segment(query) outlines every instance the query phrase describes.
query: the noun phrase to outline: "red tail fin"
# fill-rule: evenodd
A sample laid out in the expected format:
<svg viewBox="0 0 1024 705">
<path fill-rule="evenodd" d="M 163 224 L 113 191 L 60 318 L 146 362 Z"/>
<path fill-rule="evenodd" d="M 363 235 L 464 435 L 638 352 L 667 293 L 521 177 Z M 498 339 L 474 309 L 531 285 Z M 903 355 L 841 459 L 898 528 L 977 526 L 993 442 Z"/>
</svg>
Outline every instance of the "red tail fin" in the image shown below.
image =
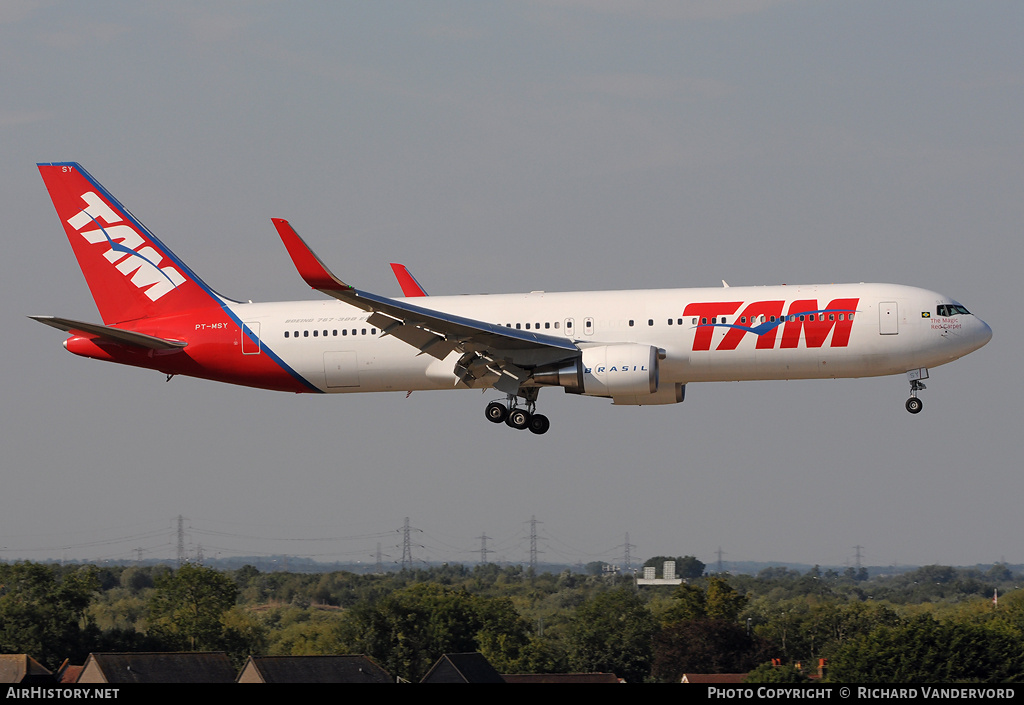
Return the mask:
<svg viewBox="0 0 1024 705">
<path fill-rule="evenodd" d="M 221 305 L 221 299 L 151 233 L 101 185 L 76 163 L 38 164 L 40 172 L 104 322 L 108 325 L 137 319 L 164 315 L 190 309 Z"/>
</svg>

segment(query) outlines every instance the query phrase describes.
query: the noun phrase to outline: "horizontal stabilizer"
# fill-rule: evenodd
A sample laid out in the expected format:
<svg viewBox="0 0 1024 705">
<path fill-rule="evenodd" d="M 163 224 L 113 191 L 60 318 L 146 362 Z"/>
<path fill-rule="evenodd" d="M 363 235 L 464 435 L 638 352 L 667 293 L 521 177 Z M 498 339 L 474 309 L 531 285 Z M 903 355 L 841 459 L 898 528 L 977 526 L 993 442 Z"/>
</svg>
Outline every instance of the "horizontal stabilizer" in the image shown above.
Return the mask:
<svg viewBox="0 0 1024 705">
<path fill-rule="evenodd" d="M 145 334 L 102 325 L 49 316 L 28 316 L 33 320 L 69 333 L 93 336 L 121 344 L 155 350 L 170 350 L 183 348 L 188 344 L 183 341 L 169 340 Z"/>
</svg>

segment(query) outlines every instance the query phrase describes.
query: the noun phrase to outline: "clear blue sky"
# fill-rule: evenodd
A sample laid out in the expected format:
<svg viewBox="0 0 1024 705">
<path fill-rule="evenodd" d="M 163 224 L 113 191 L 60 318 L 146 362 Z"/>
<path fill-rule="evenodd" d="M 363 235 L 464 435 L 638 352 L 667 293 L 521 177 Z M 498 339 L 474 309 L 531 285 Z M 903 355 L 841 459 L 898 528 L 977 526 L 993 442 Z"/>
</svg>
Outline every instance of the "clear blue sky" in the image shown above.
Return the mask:
<svg viewBox="0 0 1024 705">
<path fill-rule="evenodd" d="M 495 559 L 525 560 L 529 516 L 541 521 L 545 560 L 618 560 L 628 531 L 634 557 L 693 554 L 710 564 L 720 546 L 726 559 L 851 565 L 859 545 L 866 565 L 1022 563 L 1020 325 L 1024 160 L 1024 6 L 1017 2 L 602 2 L 20 2 L 0 5 L 0 199 L 6 216 L 0 299 L 8 342 L 4 354 L 0 558 L 91 558 L 173 555 L 173 521 L 181 513 L 206 556 L 283 551 L 327 560 L 400 556 L 398 528 L 410 516 L 421 558 L 474 561 L 485 532 Z M 878 281 L 918 285 L 952 295 L 993 326 L 994 341 L 968 358 L 932 371 L 920 416 L 905 413 L 905 378 L 691 385 L 682 406 L 638 409 L 547 391 L 540 398 L 553 430 L 542 438 L 486 423 L 479 392 L 316 397 L 255 391 L 108 365 L 67 355 L 57 332 L 24 318 L 33 313 L 99 320 L 34 163 L 78 160 L 212 286 L 235 299 L 309 299 L 269 220 L 287 217 L 340 277 L 385 296 L 399 293 L 386 263 L 404 261 L 433 294 L 755 284 Z"/>
</svg>

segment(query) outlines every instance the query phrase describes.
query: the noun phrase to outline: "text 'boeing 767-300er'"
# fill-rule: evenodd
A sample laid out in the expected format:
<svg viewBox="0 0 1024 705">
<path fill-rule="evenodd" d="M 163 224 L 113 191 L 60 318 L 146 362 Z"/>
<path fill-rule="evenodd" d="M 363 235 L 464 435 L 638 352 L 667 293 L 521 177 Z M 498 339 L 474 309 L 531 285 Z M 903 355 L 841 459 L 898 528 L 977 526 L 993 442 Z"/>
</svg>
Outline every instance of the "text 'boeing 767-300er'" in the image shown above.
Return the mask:
<svg viewBox="0 0 1024 705">
<path fill-rule="evenodd" d="M 682 402 L 689 382 L 861 377 L 906 374 L 912 387 L 906 410 L 918 414 L 928 368 L 955 360 L 987 344 L 992 329 L 954 299 L 926 290 L 902 285 L 866 284 L 737 287 L 485 295 L 427 296 L 404 267 L 394 267 L 407 298 L 387 298 L 353 288 L 331 273 L 285 220 L 272 220 L 304 282 L 332 298 L 300 302 L 240 303 L 217 294 L 77 163 L 39 164 L 39 169 L 102 317 L 103 325 L 41 315 L 32 318 L 71 334 L 64 347 L 76 355 L 183 375 L 272 390 L 318 393 L 340 393 L 493 388 L 505 396 L 486 405 L 486 419 L 542 435 L 550 427 L 547 417 L 535 411 L 540 389 L 557 386 L 572 394 L 607 398 L 620 405 L 656 405 Z"/>
</svg>

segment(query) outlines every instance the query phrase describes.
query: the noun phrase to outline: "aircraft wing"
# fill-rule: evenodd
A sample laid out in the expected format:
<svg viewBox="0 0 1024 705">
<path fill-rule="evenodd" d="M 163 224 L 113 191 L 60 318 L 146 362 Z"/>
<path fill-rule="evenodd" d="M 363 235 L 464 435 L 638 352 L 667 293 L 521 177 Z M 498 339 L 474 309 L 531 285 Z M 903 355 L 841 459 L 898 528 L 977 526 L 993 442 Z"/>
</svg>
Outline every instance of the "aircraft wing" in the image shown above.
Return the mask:
<svg viewBox="0 0 1024 705">
<path fill-rule="evenodd" d="M 108 340 L 119 344 L 145 348 L 152 350 L 177 350 L 185 347 L 187 343 L 183 341 L 170 340 L 135 332 L 98 324 L 94 324 L 68 319 L 49 316 L 28 316 L 33 320 L 69 333 L 89 335 Z"/>
<path fill-rule="evenodd" d="M 529 368 L 562 361 L 579 354 L 579 348 L 569 339 L 521 330 L 442 312 L 358 290 L 337 278 L 310 249 L 285 219 L 272 219 L 300 275 L 311 287 L 371 314 L 367 322 L 380 328 L 384 334 L 393 336 L 425 353 L 443 361 L 454 350 L 464 353 L 455 367 L 455 375 L 469 386 L 484 386 L 472 382 L 497 374 L 497 381 L 488 384 L 508 393 L 516 393 L 520 383 L 530 376 Z"/>
</svg>

